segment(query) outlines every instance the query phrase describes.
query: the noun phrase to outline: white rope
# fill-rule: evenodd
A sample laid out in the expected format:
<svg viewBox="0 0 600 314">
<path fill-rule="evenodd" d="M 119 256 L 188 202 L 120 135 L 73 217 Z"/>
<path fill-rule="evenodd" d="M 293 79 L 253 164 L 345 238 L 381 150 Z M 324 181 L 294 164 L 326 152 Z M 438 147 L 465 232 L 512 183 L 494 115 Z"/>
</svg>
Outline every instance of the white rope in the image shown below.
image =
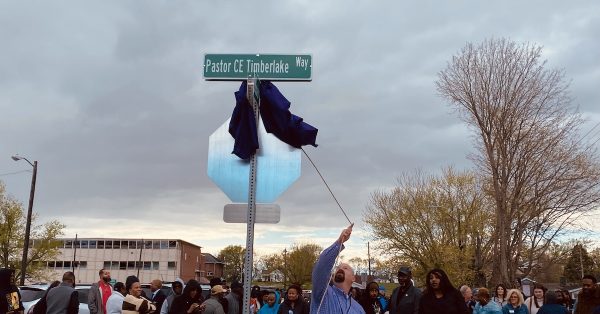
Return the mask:
<svg viewBox="0 0 600 314">
<path fill-rule="evenodd" d="M 319 314 L 326 293 L 329 285 L 329 283 L 332 279 L 332 278 L 335 274 L 333 271 L 335 268 L 337 264 L 343 244 L 340 244 L 340 245 L 334 264 L 331 270 L 330 271 L 330 276 L 329 281 L 326 282 L 325 288 L 323 293 L 321 297 L 321 300 L 319 306 L 317 310 L 317 314 Z"/>
</svg>

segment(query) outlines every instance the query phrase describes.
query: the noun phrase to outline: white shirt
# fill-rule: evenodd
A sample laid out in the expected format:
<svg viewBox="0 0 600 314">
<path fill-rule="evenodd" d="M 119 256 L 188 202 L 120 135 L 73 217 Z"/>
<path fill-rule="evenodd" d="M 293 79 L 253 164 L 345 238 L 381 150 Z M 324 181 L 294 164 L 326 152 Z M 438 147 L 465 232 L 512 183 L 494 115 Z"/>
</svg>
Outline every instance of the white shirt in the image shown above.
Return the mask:
<svg viewBox="0 0 600 314">
<path fill-rule="evenodd" d="M 124 297 L 120 292 L 116 291 L 112 291 L 112 292 L 107 301 L 106 305 L 106 309 L 107 313 L 105 314 L 121 314 L 122 312 L 122 308 Z"/>
<path fill-rule="evenodd" d="M 527 305 L 529 313 L 532 314 L 537 314 L 537 313 L 543 304 L 543 300 L 538 300 L 538 305 L 539 303 L 540 307 L 536 307 L 535 301 L 535 297 L 533 296 L 532 296 L 525 300 L 525 304 Z"/>
</svg>

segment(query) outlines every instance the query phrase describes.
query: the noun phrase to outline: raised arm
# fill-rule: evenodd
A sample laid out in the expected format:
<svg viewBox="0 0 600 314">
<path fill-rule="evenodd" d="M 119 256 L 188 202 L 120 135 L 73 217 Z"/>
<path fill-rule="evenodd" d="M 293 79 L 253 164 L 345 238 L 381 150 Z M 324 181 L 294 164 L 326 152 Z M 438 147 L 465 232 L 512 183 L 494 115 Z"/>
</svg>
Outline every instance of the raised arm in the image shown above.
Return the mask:
<svg viewBox="0 0 600 314">
<path fill-rule="evenodd" d="M 330 280 L 330 273 L 334 265 L 336 258 L 340 251 L 344 248 L 343 243 L 349 239 L 352 231 L 353 224 L 342 231 L 338 239 L 329 247 L 324 250 L 320 255 L 313 269 L 312 276 L 312 282 L 313 286 L 311 303 L 316 302 L 315 304 L 319 304 L 322 298 Z"/>
</svg>

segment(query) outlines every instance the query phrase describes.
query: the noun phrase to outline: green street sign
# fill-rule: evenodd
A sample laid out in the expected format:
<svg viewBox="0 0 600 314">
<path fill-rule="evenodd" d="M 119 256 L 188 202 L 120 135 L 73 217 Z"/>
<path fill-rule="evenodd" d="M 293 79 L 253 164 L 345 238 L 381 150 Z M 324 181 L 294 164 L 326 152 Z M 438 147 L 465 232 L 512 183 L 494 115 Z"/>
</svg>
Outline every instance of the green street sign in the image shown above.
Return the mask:
<svg viewBox="0 0 600 314">
<path fill-rule="evenodd" d="M 284 81 L 312 81 L 312 55 L 283 55 L 261 54 L 206 54 L 204 61 L 204 79 L 209 80 L 245 80 L 251 78 L 255 78 L 261 80 Z"/>
</svg>

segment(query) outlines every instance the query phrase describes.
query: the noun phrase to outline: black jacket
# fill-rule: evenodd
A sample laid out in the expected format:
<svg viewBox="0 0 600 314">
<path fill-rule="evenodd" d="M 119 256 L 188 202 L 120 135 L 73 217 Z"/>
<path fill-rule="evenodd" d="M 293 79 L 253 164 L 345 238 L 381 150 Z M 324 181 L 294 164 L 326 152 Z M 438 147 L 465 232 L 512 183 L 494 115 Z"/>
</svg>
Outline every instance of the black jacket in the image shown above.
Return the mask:
<svg viewBox="0 0 600 314">
<path fill-rule="evenodd" d="M 163 304 L 167 297 L 163 291 L 161 290 L 163 289 L 159 289 L 151 300 L 156 306 L 157 311 L 160 311 L 161 307 L 162 309 L 162 304 Z"/>
<path fill-rule="evenodd" d="M 11 279 L 14 272 L 12 269 L 1 268 L 0 271 L 0 314 L 11 313 L 16 313 L 24 310 L 19 291 L 16 285 L 12 284 Z"/>
<path fill-rule="evenodd" d="M 302 300 L 302 296 L 300 295 L 295 303 L 294 308 L 292 309 L 290 301 L 286 299 L 283 303 L 281 303 L 277 313 L 280 314 L 288 314 L 291 309 L 293 314 L 308 314 L 309 312 L 309 307 L 307 303 L 306 303 Z"/>
<path fill-rule="evenodd" d="M 399 294 L 401 291 L 400 287 L 395 288 L 392 293 L 389 308 L 389 313 L 392 314 L 400 313 L 415 314 L 419 313 L 419 304 L 421 297 L 421 290 L 411 284 L 399 297 Z"/>
</svg>

